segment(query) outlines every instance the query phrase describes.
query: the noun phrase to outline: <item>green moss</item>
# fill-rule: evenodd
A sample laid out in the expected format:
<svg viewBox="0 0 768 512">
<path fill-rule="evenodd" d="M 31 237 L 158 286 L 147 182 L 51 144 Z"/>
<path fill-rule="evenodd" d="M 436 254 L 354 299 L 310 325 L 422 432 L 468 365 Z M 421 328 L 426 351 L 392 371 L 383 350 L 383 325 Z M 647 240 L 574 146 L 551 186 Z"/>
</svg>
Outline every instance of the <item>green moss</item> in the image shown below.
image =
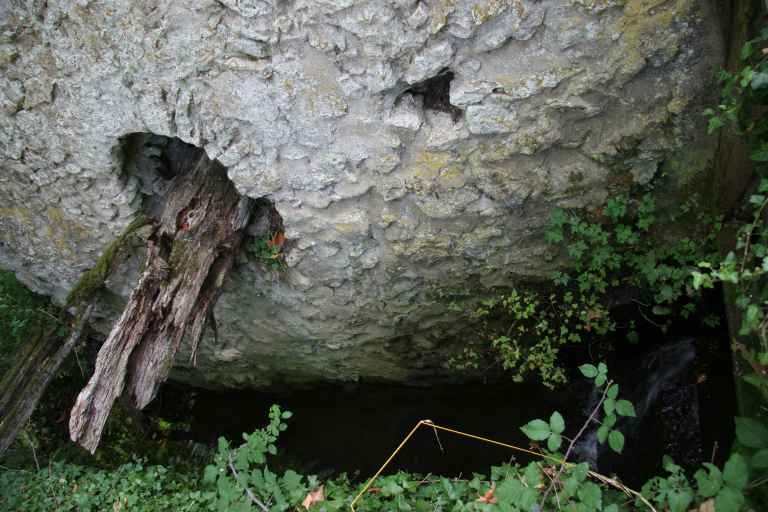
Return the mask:
<svg viewBox="0 0 768 512">
<path fill-rule="evenodd" d="M 113 242 L 109 244 L 94 266 L 83 274 L 80 279 L 75 285 L 70 292 L 65 303 L 66 307 L 76 306 L 88 300 L 101 287 L 108 276 L 115 262 L 115 260 L 120 250 L 133 233 L 144 226 L 150 223 L 149 219 L 143 216 L 139 216 L 133 221 L 128 226 Z"/>
<path fill-rule="evenodd" d="M 179 239 L 175 239 L 173 242 L 169 259 L 169 265 L 172 272 L 177 273 L 180 271 L 186 258 L 186 255 L 189 249 L 189 242 Z"/>
</svg>

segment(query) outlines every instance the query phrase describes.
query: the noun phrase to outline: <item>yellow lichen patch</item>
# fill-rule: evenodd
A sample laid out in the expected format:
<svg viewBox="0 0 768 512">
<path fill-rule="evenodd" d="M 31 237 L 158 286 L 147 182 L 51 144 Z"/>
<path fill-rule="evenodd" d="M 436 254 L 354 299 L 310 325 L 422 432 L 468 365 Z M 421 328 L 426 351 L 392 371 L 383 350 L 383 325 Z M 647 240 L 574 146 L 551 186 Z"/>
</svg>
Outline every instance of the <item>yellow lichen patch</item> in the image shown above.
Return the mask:
<svg viewBox="0 0 768 512">
<path fill-rule="evenodd" d="M 464 186 L 466 182 L 466 178 L 460 165 L 452 165 L 440 171 L 439 177 L 439 181 L 442 186 L 449 189 L 460 188 Z"/>
<path fill-rule="evenodd" d="M 88 239 L 88 231 L 86 227 L 68 218 L 60 208 L 48 207 L 45 212 L 48 220 L 46 233 L 57 249 L 63 255 L 74 256 L 76 250 L 72 247 L 78 242 Z"/>
<path fill-rule="evenodd" d="M 482 24 L 505 11 L 509 8 L 513 8 L 517 16 L 521 18 L 525 16 L 526 12 L 525 8 L 521 0 L 492 0 L 473 5 L 471 9 L 473 20 L 477 25 Z"/>
<path fill-rule="evenodd" d="M 455 158 L 451 153 L 423 151 L 416 155 L 413 163 L 407 170 L 406 184 L 407 188 L 418 194 L 430 192 L 437 185 L 442 173 L 447 170 L 458 166 Z"/>
<path fill-rule="evenodd" d="M 0 218 L 6 218 L 11 219 L 16 221 L 20 224 L 27 225 L 31 225 L 31 216 L 29 208 L 15 207 L 5 207 L 0 209 Z"/>
<path fill-rule="evenodd" d="M 644 45 L 658 42 L 659 34 L 669 28 L 675 20 L 684 19 L 691 16 L 696 2 L 692 0 L 675 0 L 671 2 L 667 0 L 626 0 L 623 15 L 618 25 L 624 44 L 622 50 L 626 56 L 623 67 L 625 72 L 635 72 L 643 66 L 647 57 Z M 677 52 L 679 47 L 674 44 L 666 48 L 668 52 L 672 51 Z"/>
</svg>

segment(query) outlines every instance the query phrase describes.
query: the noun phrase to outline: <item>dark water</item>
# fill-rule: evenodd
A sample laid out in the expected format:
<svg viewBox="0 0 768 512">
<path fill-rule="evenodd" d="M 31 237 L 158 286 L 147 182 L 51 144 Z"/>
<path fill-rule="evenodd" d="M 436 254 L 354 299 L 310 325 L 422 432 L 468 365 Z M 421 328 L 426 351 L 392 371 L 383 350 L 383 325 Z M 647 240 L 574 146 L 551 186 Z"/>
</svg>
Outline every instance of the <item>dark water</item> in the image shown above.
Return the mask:
<svg viewBox="0 0 768 512">
<path fill-rule="evenodd" d="M 416 423 L 424 418 L 448 427 L 527 448 L 530 444 L 518 427 L 535 418 L 547 418 L 556 409 L 566 418 L 566 435 L 574 436 L 599 398 L 591 384 L 574 370 L 569 384 L 553 392 L 536 383 L 516 384 L 505 382 L 413 387 L 375 383 L 362 383 L 277 393 L 247 391 L 237 392 L 196 391 L 191 434 L 195 441 L 213 444 L 220 434 L 238 443 L 243 432 L 249 432 L 266 424 L 268 407 L 274 402 L 295 413 L 278 444 L 280 463 L 307 472 L 344 472 L 364 478 L 374 473 Z M 625 452 L 620 458 L 596 442 L 594 427 L 580 440 L 575 457 L 588 462 L 602 473 L 619 475 L 628 485 L 637 486 L 660 472 L 662 455 L 669 455 L 690 472 L 706 460 L 722 463 L 732 443 L 735 400 L 730 352 L 724 328 L 705 329 L 683 325 L 667 332 L 642 332 L 640 344 L 619 343 L 619 348 L 599 355 L 597 347 L 585 346 L 567 356 L 572 367 L 601 358 L 608 363 L 610 376 L 620 385 L 620 397 L 633 401 L 639 417 L 618 423 L 626 437 Z M 513 460 L 526 464 L 530 457 L 501 448 L 444 433 L 421 429 L 388 468 L 453 476 L 488 472 L 490 466 Z"/>
</svg>

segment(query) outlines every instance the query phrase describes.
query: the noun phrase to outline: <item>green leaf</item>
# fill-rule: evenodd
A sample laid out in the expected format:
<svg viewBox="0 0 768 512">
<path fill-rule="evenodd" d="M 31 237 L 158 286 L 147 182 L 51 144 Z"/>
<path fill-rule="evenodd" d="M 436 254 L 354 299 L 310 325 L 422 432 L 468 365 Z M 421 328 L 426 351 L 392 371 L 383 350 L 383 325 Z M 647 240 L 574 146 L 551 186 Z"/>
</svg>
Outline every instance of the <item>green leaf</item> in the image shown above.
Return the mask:
<svg viewBox="0 0 768 512">
<path fill-rule="evenodd" d="M 588 378 L 595 378 L 598 374 L 598 369 L 594 365 L 588 364 L 584 364 L 579 367 L 579 369 L 584 376 Z"/>
<path fill-rule="evenodd" d="M 526 467 L 524 471 L 524 475 L 526 483 L 531 487 L 535 487 L 542 482 L 542 476 L 539 467 L 535 462 L 530 462 Z"/>
<path fill-rule="evenodd" d="M 542 441 L 550 437 L 551 431 L 548 423 L 540 419 L 535 419 L 520 428 L 520 429 L 529 439 L 537 441 Z"/>
<path fill-rule="evenodd" d="M 616 401 L 616 411 L 619 415 L 629 417 L 636 417 L 635 409 L 632 403 L 627 400 L 621 400 Z"/>
<path fill-rule="evenodd" d="M 562 416 L 559 412 L 555 411 L 551 416 L 549 424 L 550 424 L 551 431 L 557 434 L 561 434 L 565 428 L 565 424 L 564 420 Z"/>
<path fill-rule="evenodd" d="M 576 479 L 580 482 L 582 482 L 586 480 L 588 476 L 589 472 L 589 465 L 586 463 L 580 463 L 573 468 L 572 473 Z"/>
<path fill-rule="evenodd" d="M 761 71 L 753 75 L 751 85 L 752 89 L 756 90 L 768 86 L 768 71 Z"/>
<path fill-rule="evenodd" d="M 693 493 L 688 489 L 678 489 L 668 492 L 667 497 L 670 512 L 685 512 L 693 500 Z"/>
<path fill-rule="evenodd" d="M 748 41 L 743 45 L 741 50 L 740 55 L 741 60 L 745 61 L 748 60 L 753 53 L 754 49 L 754 47 L 751 41 Z"/>
<path fill-rule="evenodd" d="M 735 418 L 736 430 L 736 436 L 739 442 L 743 445 L 752 448 L 768 448 L 768 429 L 760 422 L 751 418 L 741 417 Z"/>
<path fill-rule="evenodd" d="M 613 384 L 608 388 L 607 393 L 607 397 L 610 399 L 614 400 L 618 397 L 619 388 L 618 384 Z"/>
<path fill-rule="evenodd" d="M 597 369 L 599 374 L 607 374 L 608 369 L 605 363 L 601 362 L 598 365 Z"/>
<path fill-rule="evenodd" d="M 611 430 L 608 439 L 609 446 L 617 453 L 622 453 L 625 442 L 624 435 L 620 431 L 616 430 Z"/>
<path fill-rule="evenodd" d="M 603 405 L 606 416 L 614 413 L 616 403 L 615 400 L 609 398 L 604 401 Z"/>
<path fill-rule="evenodd" d="M 704 464 L 708 471 L 700 469 L 693 475 L 697 483 L 698 491 L 699 495 L 705 498 L 708 498 L 716 495 L 723 485 L 722 473 L 717 467 L 708 463 Z"/>
<path fill-rule="evenodd" d="M 733 453 L 729 458 L 725 465 L 723 473 L 723 478 L 724 482 L 734 489 L 741 490 L 745 488 L 748 482 L 749 477 L 747 464 L 743 456 L 737 453 Z"/>
<path fill-rule="evenodd" d="M 577 493 L 577 495 L 581 501 L 591 509 L 596 510 L 600 510 L 602 507 L 602 491 L 598 485 L 593 482 L 586 482 L 581 487 Z"/>
<path fill-rule="evenodd" d="M 740 512 L 745 500 L 743 494 L 737 490 L 729 487 L 724 487 L 718 494 L 715 499 L 715 508 L 716 512 Z"/>
<path fill-rule="evenodd" d="M 597 437 L 600 444 L 606 443 L 605 442 L 608 436 L 609 430 L 609 428 L 604 425 L 600 427 L 599 427 L 597 431 Z"/>
<path fill-rule="evenodd" d="M 604 385 L 607 379 L 607 375 L 603 373 L 599 373 L 595 379 L 595 385 L 599 387 Z"/>
<path fill-rule="evenodd" d="M 554 452 L 558 450 L 562 444 L 562 437 L 556 433 L 552 433 L 547 440 L 547 447 L 549 451 Z"/>
<path fill-rule="evenodd" d="M 394 496 L 402 493 L 404 489 L 399 485 L 397 483 L 394 478 L 388 478 L 385 482 L 380 488 L 384 496 Z"/>
<path fill-rule="evenodd" d="M 753 468 L 762 469 L 768 468 L 768 449 L 761 449 L 752 455 L 750 462 Z"/>
<path fill-rule="evenodd" d="M 750 154 L 750 158 L 755 161 L 764 162 L 768 161 L 768 144 L 764 144 L 759 148 Z"/>
</svg>

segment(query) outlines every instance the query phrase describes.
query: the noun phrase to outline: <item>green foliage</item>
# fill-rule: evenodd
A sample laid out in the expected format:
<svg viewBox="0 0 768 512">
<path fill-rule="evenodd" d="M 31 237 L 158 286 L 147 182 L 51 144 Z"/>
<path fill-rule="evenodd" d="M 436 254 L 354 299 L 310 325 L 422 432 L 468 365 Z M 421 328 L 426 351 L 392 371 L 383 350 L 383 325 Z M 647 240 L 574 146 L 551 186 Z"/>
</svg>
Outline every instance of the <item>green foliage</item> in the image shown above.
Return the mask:
<svg viewBox="0 0 768 512">
<path fill-rule="evenodd" d="M 0 472 L 0 510 L 34 512 L 67 511 L 90 512 L 127 510 L 131 511 L 156 512 L 160 511 L 177 512 L 212 510 L 212 496 L 203 490 L 198 477 L 170 471 L 162 466 L 146 466 L 143 461 L 138 460 L 109 471 L 69 464 L 55 463 L 49 468 L 33 471 L 21 471 L 7 470 Z"/>
<path fill-rule="evenodd" d="M 48 298 L 33 293 L 17 280 L 12 272 L 0 271 L 0 377 L 4 374 L 12 363 L 12 359 L 17 350 L 25 343 L 58 326 L 62 327 L 62 331 L 54 334 L 63 335 L 65 331 L 58 321 L 58 310 L 53 306 Z"/>
<path fill-rule="evenodd" d="M 204 481 L 215 488 L 215 504 L 218 510 L 250 510 L 252 505 L 272 503 L 270 510 L 288 510 L 302 500 L 313 487 L 317 487 L 318 483 L 315 477 L 306 478 L 289 469 L 281 476 L 274 473 L 267 466 L 267 455 L 274 455 L 278 452 L 275 445 L 280 433 L 288 427 L 283 421 L 291 417 L 291 412 L 282 412 L 278 406 L 272 406 L 269 413 L 269 424 L 264 428 L 243 436 L 245 442 L 237 448 L 232 448 L 226 439 L 220 438 L 218 444 L 218 450 L 213 463 L 205 468 Z"/>
<path fill-rule="evenodd" d="M 282 243 L 277 243 L 282 234 L 278 232 L 271 232 L 258 238 L 253 239 L 246 247 L 248 254 L 268 268 L 274 271 L 281 271 L 285 269 L 284 255 L 282 249 Z"/>
<path fill-rule="evenodd" d="M 716 262 L 701 261 L 693 273 L 693 285 L 696 289 L 713 287 L 717 283 L 728 283 L 738 291 L 735 303 L 740 311 L 740 336 L 754 336 L 759 345 L 750 349 L 738 343 L 734 347 L 749 364 L 752 370 L 742 377 L 745 381 L 755 386 L 764 398 L 768 400 L 768 281 L 765 276 L 768 269 L 768 224 L 766 218 L 768 203 L 768 177 L 766 177 L 768 157 L 768 117 L 763 113 L 768 102 L 768 53 L 761 50 L 768 44 L 768 29 L 764 28 L 759 36 L 743 45 L 741 56 L 744 65 L 740 71 L 733 73 L 723 71 L 720 77 L 722 88 L 721 102 L 717 109 L 711 109 L 706 112 L 710 117 L 709 128 L 711 133 L 727 125 L 739 135 L 750 149 L 751 158 L 755 163 L 755 169 L 760 178 L 757 186 L 748 197 L 746 206 L 750 212 L 749 219 L 739 228 L 736 246 L 724 259 Z"/>
<path fill-rule="evenodd" d="M 676 215 L 693 215 L 700 226 L 708 226 L 707 235 L 698 240 L 693 235 L 671 240 L 660 240 L 660 234 L 652 233 L 656 218 L 656 205 L 652 196 L 647 194 L 636 199 L 621 195 L 609 198 L 603 208 L 594 215 L 557 210 L 553 213 L 545 238 L 568 260 L 563 269 L 552 274 L 552 287 L 517 288 L 482 301 L 471 315 L 477 322 L 481 339 L 489 340 L 485 350 L 503 369 L 511 372 L 515 381 L 522 381 L 530 372 L 537 372 L 542 382 L 549 387 L 564 383 L 567 375 L 556 359 L 563 346 L 617 331 L 617 325 L 610 313 L 610 293 L 633 288 L 639 298 L 636 302 L 641 316 L 664 328 L 676 317 L 688 318 L 696 312 L 699 292 L 693 289 L 690 269 L 698 263 L 716 259 L 715 240 L 723 221 L 698 212 L 696 196 L 681 206 Z M 451 366 L 462 369 L 484 367 L 482 351 L 470 346 L 450 362 Z M 627 339 L 636 343 L 638 334 L 631 327 L 626 334 Z"/>
</svg>

